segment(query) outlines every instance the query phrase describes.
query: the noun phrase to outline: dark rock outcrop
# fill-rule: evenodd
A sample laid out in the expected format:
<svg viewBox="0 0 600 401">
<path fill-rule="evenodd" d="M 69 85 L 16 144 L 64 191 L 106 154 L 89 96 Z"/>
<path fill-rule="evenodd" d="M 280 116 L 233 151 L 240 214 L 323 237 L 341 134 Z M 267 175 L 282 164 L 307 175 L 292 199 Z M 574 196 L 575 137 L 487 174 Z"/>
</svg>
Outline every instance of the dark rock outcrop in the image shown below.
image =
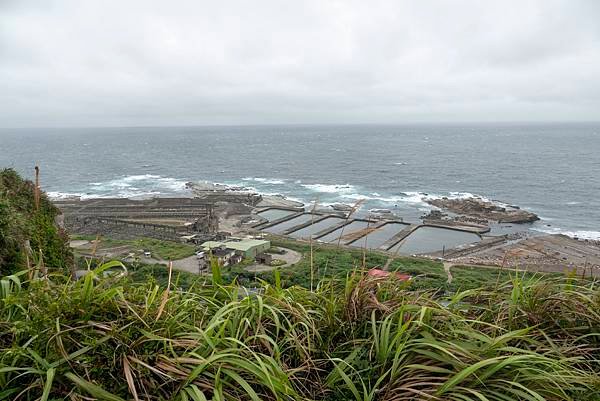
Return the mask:
<svg viewBox="0 0 600 401">
<path fill-rule="evenodd" d="M 457 199 L 444 197 L 433 199 L 425 199 L 426 202 L 441 209 L 463 216 L 474 219 L 503 223 L 530 223 L 539 220 L 539 217 L 534 213 L 512 206 L 506 206 L 495 203 L 479 198 L 474 197 Z"/>
</svg>

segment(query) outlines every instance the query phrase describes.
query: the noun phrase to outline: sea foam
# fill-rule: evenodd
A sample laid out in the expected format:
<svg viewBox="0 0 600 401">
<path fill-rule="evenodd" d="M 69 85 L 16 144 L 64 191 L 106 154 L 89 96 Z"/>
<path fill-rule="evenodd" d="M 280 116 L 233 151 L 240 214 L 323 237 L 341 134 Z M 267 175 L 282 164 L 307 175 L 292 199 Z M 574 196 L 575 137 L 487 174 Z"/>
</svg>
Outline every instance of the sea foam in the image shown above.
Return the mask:
<svg viewBox="0 0 600 401">
<path fill-rule="evenodd" d="M 83 199 L 94 198 L 109 198 L 113 197 L 122 198 L 146 198 L 158 196 L 180 196 L 188 193 L 185 181 L 174 178 L 151 174 L 144 174 L 142 175 L 133 175 L 125 176 L 106 181 L 90 183 L 86 188 L 73 191 L 49 191 L 48 196 L 54 199 L 63 199 L 71 197 L 79 197 Z"/>
<path fill-rule="evenodd" d="M 337 193 L 341 194 L 350 192 L 355 191 L 355 186 L 348 184 L 302 184 L 301 186 L 312 191 L 322 193 Z"/>
<path fill-rule="evenodd" d="M 272 178 L 254 177 L 246 177 L 241 179 L 244 181 L 252 181 L 264 184 L 275 185 L 281 185 L 285 184 L 285 180 L 281 179 Z"/>
<path fill-rule="evenodd" d="M 545 228 L 537 227 L 532 230 L 548 234 L 560 234 L 568 236 L 572 238 L 575 238 L 591 240 L 600 240 L 600 231 L 580 230 L 573 231 L 569 230 L 564 230 L 558 227 L 551 227 Z"/>
</svg>

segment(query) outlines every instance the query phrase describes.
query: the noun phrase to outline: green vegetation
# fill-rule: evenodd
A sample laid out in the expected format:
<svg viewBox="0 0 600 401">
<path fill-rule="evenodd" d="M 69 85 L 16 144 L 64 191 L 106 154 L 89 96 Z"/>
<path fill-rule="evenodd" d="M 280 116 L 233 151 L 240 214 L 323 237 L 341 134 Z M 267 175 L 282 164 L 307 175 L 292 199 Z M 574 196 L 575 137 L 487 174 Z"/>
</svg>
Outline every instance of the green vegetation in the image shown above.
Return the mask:
<svg viewBox="0 0 600 401">
<path fill-rule="evenodd" d="M 365 253 L 361 250 L 320 244 L 313 246 L 313 261 L 314 283 L 324 279 L 334 279 L 343 281 L 349 275 L 356 271 L 375 267 L 382 268 L 387 265 L 388 270 L 406 273 L 414 277 L 410 284 L 410 290 L 432 290 L 444 292 L 452 292 L 485 287 L 492 288 L 510 279 L 512 270 L 461 266 L 452 267 L 452 282 L 448 284 L 448 276 L 440 262 L 422 258 L 396 257 L 389 262 L 389 254 L 370 250 Z M 280 269 L 278 273 L 283 287 L 286 288 L 297 285 L 310 289 L 310 246 L 305 243 L 275 237 L 269 239 L 280 248 L 293 249 L 303 254 L 303 258 L 297 264 Z M 236 282 L 245 286 L 256 286 L 260 281 L 275 284 L 275 272 L 248 272 L 244 268 L 254 262 L 250 260 L 244 260 L 241 264 L 221 269 L 224 282 L 229 284 Z M 167 284 L 167 267 L 163 265 L 128 266 L 136 281 L 143 282 L 153 277 L 161 286 Z M 205 278 L 187 272 L 175 272 L 179 288 L 188 289 L 199 279 L 204 282 Z M 532 273 L 525 273 L 526 278 L 533 277 Z"/>
<path fill-rule="evenodd" d="M 272 246 L 267 250 L 266 249 L 265 253 L 276 254 L 283 254 L 284 251 L 278 247 Z"/>
<path fill-rule="evenodd" d="M 34 194 L 35 186 L 31 181 L 24 180 L 12 169 L 0 170 L 0 274 L 7 275 L 17 270 L 25 268 L 28 262 L 42 263 L 64 271 L 68 270 L 72 263 L 72 255 L 68 246 L 68 235 L 56 226 L 55 219 L 59 212 L 48 199 L 45 194 L 40 193 L 39 208 L 36 207 Z"/>
<path fill-rule="evenodd" d="M 176 260 L 188 257 L 194 255 L 196 249 L 193 245 L 171 241 L 143 237 L 133 240 L 125 240 L 103 237 L 101 237 L 98 249 L 126 246 L 130 247 L 132 252 L 146 250 L 151 252 L 153 258 L 165 260 Z M 95 240 L 96 236 L 84 235 L 75 235 L 71 238 L 91 241 Z"/>
<path fill-rule="evenodd" d="M 151 281 L 163 288 L 167 288 L 169 274 L 168 267 L 162 264 L 146 265 L 133 265 L 127 264 L 128 271 L 130 272 L 130 279 L 134 282 L 139 284 Z M 172 282 L 174 287 L 187 290 L 193 287 L 194 285 L 206 282 L 208 278 L 207 276 L 199 276 L 198 274 L 174 270 L 172 273 Z"/>
<path fill-rule="evenodd" d="M 194 255 L 196 249 L 193 245 L 168 241 L 146 238 L 142 238 L 132 241 L 134 246 L 150 251 L 153 255 L 153 257 L 158 257 L 164 260 L 176 260 L 188 257 Z"/>
<path fill-rule="evenodd" d="M 411 285 L 411 289 L 439 289 L 449 291 L 455 291 L 483 287 L 506 281 L 510 278 L 510 271 L 490 268 L 458 267 L 452 267 L 453 281 L 448 285 L 448 277 L 441 262 L 426 259 L 407 257 L 396 257 L 389 261 L 390 255 L 382 252 L 357 249 L 350 249 L 333 245 L 314 243 L 313 248 L 313 271 L 315 278 L 315 282 L 326 278 L 334 278 L 343 279 L 355 269 L 362 268 L 387 267 L 391 271 L 399 271 L 417 278 Z M 281 270 L 281 277 L 285 286 L 298 285 L 310 288 L 311 265 L 310 256 L 311 248 L 309 244 L 285 239 L 278 237 L 270 237 L 271 244 L 279 248 L 287 248 L 301 252 L 304 256 L 300 262 L 295 265 Z M 227 272 L 227 276 L 231 279 L 237 276 L 242 281 L 257 277 L 273 283 L 272 273 L 253 274 L 233 269 Z"/>
<path fill-rule="evenodd" d="M 24 282 L 25 272 L 4 279 L 0 288 L 0 400 L 208 400 L 451 400 L 462 401 L 559 400 L 590 401 L 600 399 L 600 295 L 598 283 L 556 278 L 516 276 L 493 291 L 475 289 L 440 298 L 427 291 L 410 291 L 395 282 L 354 275 L 343 281 L 322 280 L 312 292 L 305 288 L 263 284 L 253 296 L 243 296 L 237 285 L 219 285 L 220 268 L 213 266 L 214 283 L 195 284 L 187 291 L 179 291 L 175 282 L 163 289 L 153 282 L 133 283 L 129 279 L 102 278 L 102 271 L 110 266 L 102 266 L 76 283 L 60 275 Z"/>
</svg>

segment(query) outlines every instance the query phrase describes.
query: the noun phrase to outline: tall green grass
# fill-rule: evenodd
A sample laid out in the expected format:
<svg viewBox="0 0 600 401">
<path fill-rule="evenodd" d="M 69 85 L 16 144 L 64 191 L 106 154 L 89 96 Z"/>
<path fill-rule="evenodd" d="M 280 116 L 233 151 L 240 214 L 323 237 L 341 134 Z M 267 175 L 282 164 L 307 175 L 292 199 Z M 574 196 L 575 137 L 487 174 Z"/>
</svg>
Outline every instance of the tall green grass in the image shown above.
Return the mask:
<svg viewBox="0 0 600 401">
<path fill-rule="evenodd" d="M 563 400 L 588 401 L 600 399 L 600 294 L 596 283 L 568 279 L 515 276 L 495 290 L 467 290 L 441 299 L 426 291 L 412 291 L 396 282 L 365 278 L 358 270 L 341 281 L 328 280 L 316 283 L 313 292 L 301 287 L 282 288 L 278 275 L 274 285 L 264 283 L 249 296 L 236 285 L 222 285 L 218 266 L 213 266 L 214 281 L 195 284 L 184 292 L 174 282 L 164 289 L 151 281 L 140 285 L 123 278 L 103 277 L 108 265 L 100 267 L 77 282 L 58 275 L 27 280 L 25 274 L 12 275 L 0 281 L 0 400 L 248 400 L 498 400 Z"/>
</svg>

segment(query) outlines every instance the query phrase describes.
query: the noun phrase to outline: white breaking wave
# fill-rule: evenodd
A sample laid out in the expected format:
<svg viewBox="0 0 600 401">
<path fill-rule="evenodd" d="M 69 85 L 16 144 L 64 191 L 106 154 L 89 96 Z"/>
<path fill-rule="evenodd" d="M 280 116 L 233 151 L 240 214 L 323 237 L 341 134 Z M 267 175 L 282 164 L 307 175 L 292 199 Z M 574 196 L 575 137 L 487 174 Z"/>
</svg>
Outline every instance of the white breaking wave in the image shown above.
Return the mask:
<svg viewBox="0 0 600 401">
<path fill-rule="evenodd" d="M 532 230 L 548 234 L 560 234 L 568 236 L 572 238 L 586 239 L 591 240 L 600 240 L 600 231 L 594 231 L 584 230 L 574 231 L 564 230 L 558 227 L 546 228 L 537 228 L 537 227 Z"/>
<path fill-rule="evenodd" d="M 474 198 L 487 199 L 483 197 L 469 192 L 449 192 L 448 198 L 453 199 L 463 199 Z"/>
<path fill-rule="evenodd" d="M 160 186 L 173 190 L 173 191 L 182 192 L 187 190 L 186 185 L 186 181 L 182 181 L 174 178 L 164 178 L 162 177 L 157 179 L 160 184 Z"/>
<path fill-rule="evenodd" d="M 303 187 L 312 191 L 322 193 L 338 193 L 343 194 L 355 191 L 355 186 L 348 184 L 302 184 L 302 188 Z"/>
<path fill-rule="evenodd" d="M 304 204 L 308 203 L 306 201 L 300 198 L 295 197 L 291 196 L 285 195 L 285 198 L 292 201 Z"/>
<path fill-rule="evenodd" d="M 252 177 L 246 177 L 241 179 L 244 181 L 252 181 L 261 183 L 265 184 L 276 185 L 281 185 L 285 184 L 285 180 L 281 179 L 272 178 Z"/>
<path fill-rule="evenodd" d="M 142 175 L 131 175 L 103 182 L 94 182 L 82 191 L 65 192 L 53 191 L 48 192 L 48 196 L 54 199 L 63 199 L 71 197 L 81 197 L 82 199 L 97 198 L 109 198 L 113 197 L 122 198 L 145 198 L 159 196 L 169 196 L 186 194 L 188 191 L 186 187 L 186 182 L 175 178 L 149 174 Z"/>
<path fill-rule="evenodd" d="M 419 192 L 408 192 L 411 193 L 418 194 L 422 194 L 424 198 L 431 199 L 439 199 L 443 198 L 454 199 L 461 199 L 476 198 L 484 200 L 490 200 L 483 196 L 475 194 L 468 192 L 450 192 L 446 194 L 427 194 Z"/>
<path fill-rule="evenodd" d="M 53 191 L 49 191 L 48 190 L 47 195 L 50 199 L 57 200 L 66 199 L 76 197 L 84 197 L 87 195 L 84 193 L 73 193 L 65 192 Z"/>
<path fill-rule="evenodd" d="M 182 192 L 186 191 L 186 182 L 175 178 L 165 177 L 159 175 L 147 174 L 142 175 L 132 175 L 109 181 L 92 186 L 91 190 L 94 192 L 103 192 L 114 193 L 120 196 L 143 195 L 170 194 Z"/>
<path fill-rule="evenodd" d="M 425 202 L 425 199 L 429 197 L 429 195 L 425 193 L 421 192 L 412 192 L 408 191 L 410 192 L 405 192 L 406 196 L 403 198 L 405 202 L 410 203 L 427 205 L 428 206 L 430 205 Z"/>
<path fill-rule="evenodd" d="M 473 198 L 480 199 L 484 201 L 493 202 L 492 200 L 484 196 L 467 192 L 449 192 L 448 195 L 428 195 L 428 198 L 433 199 L 438 199 L 444 197 L 446 197 L 450 199 L 466 199 Z M 497 203 L 501 203 L 499 202 L 494 202 Z"/>
<path fill-rule="evenodd" d="M 479 195 L 467 192 L 450 192 L 444 195 L 438 194 L 433 194 L 416 191 L 408 191 L 395 195 L 382 195 L 376 192 L 372 192 L 368 194 L 354 193 L 340 193 L 340 199 L 350 201 L 362 200 L 379 202 L 389 204 L 397 204 L 401 203 L 413 205 L 418 208 L 419 211 L 429 211 L 436 207 L 429 204 L 426 200 L 440 199 L 444 197 L 451 199 L 460 199 L 475 198 L 490 202 L 500 206 L 510 206 L 502 202 L 492 200 L 484 196 Z"/>
<path fill-rule="evenodd" d="M 362 200 L 377 201 L 387 203 L 407 203 L 416 204 L 424 206 L 428 204 L 423 200 L 428 197 L 426 194 L 419 192 L 405 192 L 400 195 L 396 196 L 382 196 L 378 193 L 371 193 L 370 195 L 366 195 L 357 193 L 346 194 L 342 195 L 342 198 L 352 200 Z"/>
<path fill-rule="evenodd" d="M 511 206 L 507 203 L 492 199 L 478 194 L 474 194 L 469 192 L 450 192 L 446 195 L 432 194 L 427 194 L 424 198 L 435 200 L 436 199 L 440 199 L 444 197 L 451 199 L 463 199 L 474 198 L 479 199 L 485 202 L 490 202 L 498 206 L 507 207 Z"/>
</svg>

